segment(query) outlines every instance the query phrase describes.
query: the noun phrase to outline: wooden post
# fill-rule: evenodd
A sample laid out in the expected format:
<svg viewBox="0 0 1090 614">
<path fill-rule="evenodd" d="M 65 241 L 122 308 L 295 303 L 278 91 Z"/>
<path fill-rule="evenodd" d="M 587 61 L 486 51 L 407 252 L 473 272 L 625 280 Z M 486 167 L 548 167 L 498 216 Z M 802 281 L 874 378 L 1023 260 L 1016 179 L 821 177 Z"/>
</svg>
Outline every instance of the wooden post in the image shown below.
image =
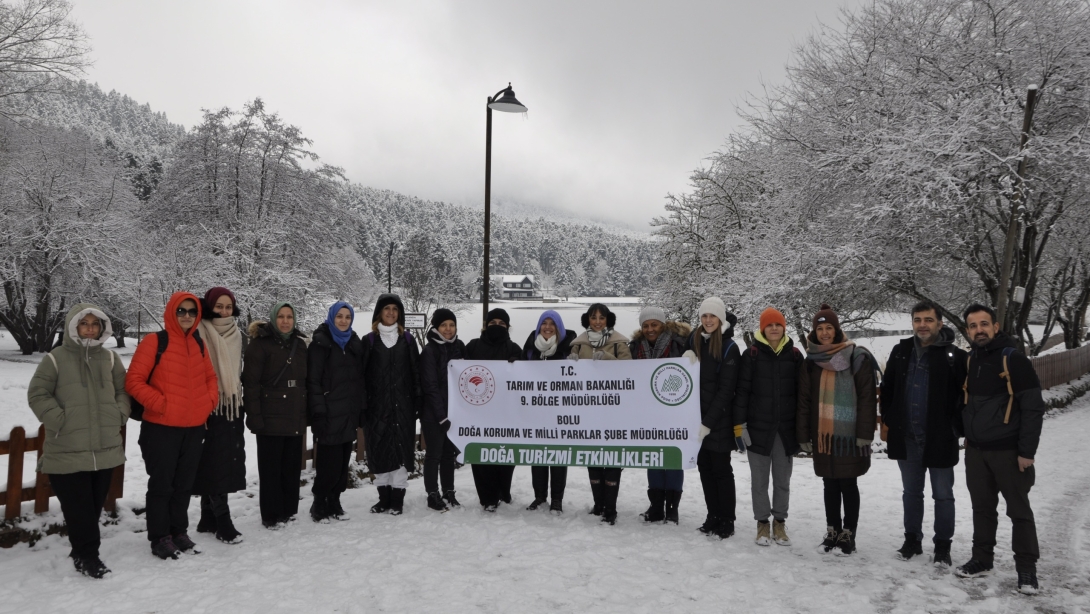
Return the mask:
<svg viewBox="0 0 1090 614">
<path fill-rule="evenodd" d="M 34 512 L 38 515 L 49 511 L 49 500 L 51 493 L 51 486 L 49 480 L 48 475 L 39 471 L 36 475 Z M 37 459 L 40 460 L 43 454 L 45 438 L 45 429 L 44 424 L 39 427 L 36 446 L 37 448 Z"/>
<path fill-rule="evenodd" d="M 8 447 L 9 459 L 7 487 L 5 503 L 5 519 L 10 520 L 18 517 L 21 512 L 22 490 L 23 457 L 25 450 L 25 430 L 18 426 L 11 430 Z"/>
</svg>

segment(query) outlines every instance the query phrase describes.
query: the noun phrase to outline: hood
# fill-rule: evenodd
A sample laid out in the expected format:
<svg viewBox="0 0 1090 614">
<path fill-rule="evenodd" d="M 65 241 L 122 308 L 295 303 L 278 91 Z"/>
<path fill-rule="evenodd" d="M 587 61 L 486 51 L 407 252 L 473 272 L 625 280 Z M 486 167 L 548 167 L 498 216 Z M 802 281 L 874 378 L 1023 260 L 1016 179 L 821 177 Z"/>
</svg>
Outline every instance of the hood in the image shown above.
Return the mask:
<svg viewBox="0 0 1090 614">
<path fill-rule="evenodd" d="M 791 338 L 785 334 L 782 338 L 778 346 L 773 348 L 769 342 L 764 336 L 762 331 L 758 330 L 754 334 L 755 341 L 768 347 L 778 356 L 789 344 L 793 344 Z"/>
<path fill-rule="evenodd" d="M 683 340 L 687 340 L 693 329 L 688 323 L 677 321 L 668 321 L 664 323 L 664 330 Z M 638 342 L 643 340 L 644 336 L 641 328 L 634 331 L 631 337 L 632 341 Z"/>
<path fill-rule="evenodd" d="M 91 303 L 80 303 L 75 305 L 67 312 L 64 322 L 64 330 L 62 345 L 73 348 L 86 347 L 91 348 L 100 346 L 113 335 L 112 325 L 110 320 L 101 309 Z M 102 323 L 101 333 L 97 339 L 87 340 L 80 339 L 77 329 L 78 322 L 88 314 L 94 315 L 100 319 Z"/>
<path fill-rule="evenodd" d="M 398 324 L 401 328 L 405 328 L 405 309 L 402 301 L 397 294 L 382 293 L 377 300 L 372 319 L 372 323 L 379 322 L 381 311 L 386 306 L 392 304 L 397 306 L 399 311 Z"/>
<path fill-rule="evenodd" d="M 540 332 L 541 325 L 545 319 L 552 319 L 558 331 L 558 339 L 565 339 L 567 336 L 567 330 L 559 313 L 554 310 L 545 310 L 540 316 L 534 331 L 535 334 Z"/>
<path fill-rule="evenodd" d="M 931 345 L 934 347 L 945 347 L 954 344 L 956 337 L 954 330 L 944 325 L 939 332 L 939 338 Z"/>
<path fill-rule="evenodd" d="M 188 292 L 176 292 L 169 299 L 164 310 L 164 327 L 169 333 L 184 336 L 187 332 L 183 331 L 177 320 L 175 313 L 181 303 L 188 299 L 195 303 L 198 310 L 198 314 L 190 331 L 196 330 L 202 318 L 203 313 L 202 302 L 196 295 Z"/>
</svg>

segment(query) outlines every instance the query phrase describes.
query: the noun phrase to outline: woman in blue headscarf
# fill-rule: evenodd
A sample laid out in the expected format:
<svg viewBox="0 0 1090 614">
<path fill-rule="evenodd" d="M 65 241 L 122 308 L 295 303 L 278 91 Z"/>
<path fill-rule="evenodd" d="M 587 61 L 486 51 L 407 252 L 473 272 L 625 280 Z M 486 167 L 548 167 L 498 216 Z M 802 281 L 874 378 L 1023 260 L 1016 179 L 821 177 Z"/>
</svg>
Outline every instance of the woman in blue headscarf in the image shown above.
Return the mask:
<svg viewBox="0 0 1090 614">
<path fill-rule="evenodd" d="M 329 522 L 330 518 L 347 521 L 348 517 L 341 504 L 340 495 L 347 489 L 348 469 L 352 448 L 364 408 L 362 380 L 362 341 L 351 328 L 354 318 L 354 309 L 345 301 L 338 301 L 330 307 L 326 321 L 315 330 L 308 352 L 308 412 L 315 439 L 315 477 L 312 489 L 314 499 L 309 513 L 315 522 Z"/>
</svg>

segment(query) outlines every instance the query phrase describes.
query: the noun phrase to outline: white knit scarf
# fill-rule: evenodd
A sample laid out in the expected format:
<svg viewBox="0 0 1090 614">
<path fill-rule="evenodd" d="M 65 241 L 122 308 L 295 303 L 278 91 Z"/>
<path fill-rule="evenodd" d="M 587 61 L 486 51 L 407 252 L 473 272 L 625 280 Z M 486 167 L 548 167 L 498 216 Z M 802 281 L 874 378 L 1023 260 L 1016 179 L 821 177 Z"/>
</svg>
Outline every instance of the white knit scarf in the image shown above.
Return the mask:
<svg viewBox="0 0 1090 614">
<path fill-rule="evenodd" d="M 392 348 L 396 344 L 398 337 L 398 325 L 387 326 L 379 322 L 378 326 L 378 330 L 380 334 L 380 338 L 385 346 L 388 348 Z"/>
<path fill-rule="evenodd" d="M 612 336 L 613 330 L 609 328 L 604 328 L 600 333 L 592 330 L 588 330 L 588 341 L 590 342 L 591 346 L 597 349 L 604 347 Z"/>
<path fill-rule="evenodd" d="M 546 340 L 542 335 L 538 334 L 535 339 L 535 347 L 540 353 L 542 359 L 548 358 L 555 354 L 558 348 L 558 336 L 554 334 L 553 336 Z"/>
<path fill-rule="evenodd" d="M 225 416 L 230 421 L 238 417 L 242 398 L 240 377 L 242 365 L 242 336 L 234 317 L 201 320 L 198 327 L 217 376 L 220 399 L 214 413 Z"/>
</svg>

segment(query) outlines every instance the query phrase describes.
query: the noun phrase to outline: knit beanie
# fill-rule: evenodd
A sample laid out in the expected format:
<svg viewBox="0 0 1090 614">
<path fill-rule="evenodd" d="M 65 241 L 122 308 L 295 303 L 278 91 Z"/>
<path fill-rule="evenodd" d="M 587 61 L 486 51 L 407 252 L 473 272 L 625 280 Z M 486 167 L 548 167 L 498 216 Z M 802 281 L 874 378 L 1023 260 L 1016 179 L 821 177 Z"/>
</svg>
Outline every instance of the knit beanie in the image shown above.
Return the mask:
<svg viewBox="0 0 1090 614">
<path fill-rule="evenodd" d="M 828 323 L 833 325 L 836 332 L 842 334 L 842 331 L 839 320 L 837 315 L 829 305 L 823 303 L 820 308 L 820 309 L 814 316 L 812 322 L 812 330 L 816 330 L 818 324 L 824 323 Z"/>
<path fill-rule="evenodd" d="M 203 311 L 209 319 L 220 317 L 214 313 L 213 308 L 217 301 L 223 296 L 228 296 L 232 302 L 233 311 L 232 316 L 239 316 L 240 312 L 237 301 L 234 294 L 228 289 L 224 287 L 213 287 L 206 292 L 203 301 Z"/>
<path fill-rule="evenodd" d="M 510 318 L 507 312 L 501 308 L 495 308 L 488 312 L 485 318 L 485 324 L 495 319 L 500 319 L 510 328 Z"/>
<path fill-rule="evenodd" d="M 715 316 L 721 321 L 721 329 L 724 330 L 732 324 L 727 320 L 725 305 L 721 298 L 717 297 L 710 297 L 705 299 L 701 304 L 698 311 L 698 318 L 705 314 L 710 314 Z"/>
<path fill-rule="evenodd" d="M 452 310 L 445 308 L 439 308 L 434 311 L 430 322 L 432 327 L 438 328 L 442 324 L 447 321 L 452 321 L 457 324 L 456 316 Z"/>
<path fill-rule="evenodd" d="M 652 306 L 646 306 L 639 312 L 639 323 L 642 328 L 643 323 L 649 320 L 656 320 L 663 323 L 667 322 L 664 310 L 658 307 Z"/>
<path fill-rule="evenodd" d="M 777 323 L 786 328 L 786 321 L 784 315 L 778 310 L 772 307 L 768 307 L 761 313 L 759 323 L 759 330 L 763 333 L 766 327 L 772 324 Z"/>
</svg>

